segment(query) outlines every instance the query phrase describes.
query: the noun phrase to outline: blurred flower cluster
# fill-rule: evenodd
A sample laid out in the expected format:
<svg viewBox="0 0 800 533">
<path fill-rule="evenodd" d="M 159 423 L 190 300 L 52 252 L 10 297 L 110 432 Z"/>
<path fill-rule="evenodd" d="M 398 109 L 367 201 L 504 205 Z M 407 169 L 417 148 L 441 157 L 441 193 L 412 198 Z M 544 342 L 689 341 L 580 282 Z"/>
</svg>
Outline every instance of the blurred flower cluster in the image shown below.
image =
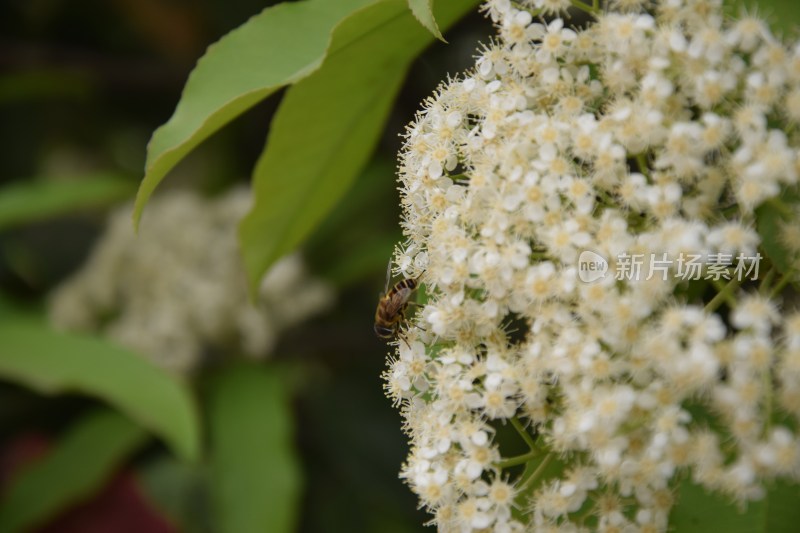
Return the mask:
<svg viewBox="0 0 800 533">
<path fill-rule="evenodd" d="M 488 0 L 483 7 L 498 28 L 498 38 L 479 53 L 474 69 L 442 85 L 407 130 L 399 165 L 406 242 L 397 250 L 397 271 L 408 277 L 420 276 L 429 298 L 405 331 L 385 377 L 388 394 L 400 405 L 412 448 L 402 474 L 442 531 L 500 531 L 665 531 L 678 482 L 684 478 L 743 503 L 762 497 L 766 483 L 777 478 L 800 479 L 800 315 L 786 296 L 798 265 L 781 272 L 766 254 L 758 280 L 715 277 L 687 284 L 674 275 L 652 276 L 606 277 L 585 284 L 577 276 L 578 257 L 586 249 L 608 258 L 641 252 L 673 258 L 685 253 L 757 257 L 765 251 L 756 227 L 756 208 L 765 204 L 792 213 L 780 195 L 797 184 L 800 107 L 800 44 L 788 48 L 755 16 L 726 20 L 719 0 L 616 0 L 604 11 L 576 0 Z M 532 450 L 520 458 L 502 456 L 496 430 L 506 424 L 515 426 Z M 556 14 L 577 3 L 596 19 L 584 29 L 568 29 L 560 17 L 543 24 L 534 17 Z M 777 241 L 789 257 L 800 251 L 796 212 Z M 523 474 L 509 468 L 527 464 Z"/>
<path fill-rule="evenodd" d="M 204 356 L 216 352 L 260 358 L 266 356 L 274 345 L 280 332 L 329 306 L 333 299 L 333 291 L 328 285 L 309 276 L 299 255 L 287 256 L 276 263 L 262 281 L 255 304 L 249 301 L 244 273 L 237 247 L 236 228 L 252 200 L 248 189 L 238 188 L 218 198 L 206 199 L 191 191 L 172 191 L 155 198 L 149 206 L 137 236 L 132 232 L 131 206 L 126 206 L 112 214 L 107 228 L 84 267 L 55 291 L 49 303 L 49 314 L 53 324 L 67 330 L 100 332 L 149 357 L 159 365 L 181 373 L 190 371 L 201 363 Z"/>
</svg>

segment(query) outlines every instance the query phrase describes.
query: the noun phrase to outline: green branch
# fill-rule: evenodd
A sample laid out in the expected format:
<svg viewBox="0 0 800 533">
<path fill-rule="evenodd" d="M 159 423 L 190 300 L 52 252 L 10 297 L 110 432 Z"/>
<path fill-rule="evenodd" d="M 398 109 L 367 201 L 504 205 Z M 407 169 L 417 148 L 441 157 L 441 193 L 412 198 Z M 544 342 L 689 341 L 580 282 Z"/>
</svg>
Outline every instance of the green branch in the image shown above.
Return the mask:
<svg viewBox="0 0 800 533">
<path fill-rule="evenodd" d="M 531 14 L 532 17 L 536 17 L 541 13 L 542 9 L 532 9 L 516 1 L 512 1 L 511 3 L 513 7 L 517 9 L 522 11 L 526 11 Z"/>
<path fill-rule="evenodd" d="M 640 171 L 646 178 L 649 183 L 652 183 L 649 170 L 650 170 L 647 164 L 646 157 L 644 153 L 639 153 L 634 156 Z"/>
<path fill-rule="evenodd" d="M 602 14 L 602 10 L 599 8 L 599 4 L 598 0 L 592 0 L 592 4 L 591 6 L 584 3 L 579 0 L 572 0 L 571 5 L 576 8 L 596 17 L 598 17 Z"/>
<path fill-rule="evenodd" d="M 771 300 L 775 298 L 783 289 L 788 283 L 792 281 L 794 271 L 789 269 L 778 282 L 771 290 L 767 299 Z"/>
<path fill-rule="evenodd" d="M 505 459 L 498 462 L 497 466 L 502 469 L 505 469 L 523 464 L 524 464 L 537 457 L 541 454 L 539 450 L 533 450 L 529 452 L 518 456 Z"/>
<path fill-rule="evenodd" d="M 538 450 L 535 439 L 531 436 L 518 418 L 515 416 L 510 419 L 511 424 L 517 431 L 532 451 L 534 450 Z"/>
<path fill-rule="evenodd" d="M 551 452 L 546 455 L 536 469 L 527 480 L 523 483 L 523 486 L 519 489 L 524 490 L 529 486 L 537 481 L 543 474 L 544 470 L 553 458 L 554 454 Z"/>
<path fill-rule="evenodd" d="M 766 295 L 770 290 L 770 286 L 774 278 L 777 273 L 777 269 L 773 266 L 766 274 L 762 280 L 759 289 L 759 293 L 762 295 Z"/>
<path fill-rule="evenodd" d="M 719 291 L 706 305 L 703 310 L 707 313 L 711 313 L 714 311 L 726 300 L 731 307 L 733 307 L 737 304 L 733 293 L 741 284 L 741 280 L 734 278 L 723 286 L 720 280 L 712 280 L 712 282 Z"/>
</svg>

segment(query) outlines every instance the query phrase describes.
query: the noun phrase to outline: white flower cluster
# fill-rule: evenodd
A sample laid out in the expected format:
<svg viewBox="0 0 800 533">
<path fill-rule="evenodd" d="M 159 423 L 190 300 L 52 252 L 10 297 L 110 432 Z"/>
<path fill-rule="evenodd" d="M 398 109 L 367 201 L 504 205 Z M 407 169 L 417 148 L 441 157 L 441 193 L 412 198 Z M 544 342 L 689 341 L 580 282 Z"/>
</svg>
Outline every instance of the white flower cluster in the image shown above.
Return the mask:
<svg viewBox="0 0 800 533">
<path fill-rule="evenodd" d="M 725 20 L 719 0 L 615 0 L 605 13 L 582 3 L 597 19 L 584 30 L 569 30 L 559 17 L 544 25 L 534 17 L 563 10 L 580 0 L 488 0 L 484 7 L 498 28 L 499 38 L 481 52 L 473 70 L 442 85 L 408 128 L 399 163 L 406 243 L 397 251 L 397 271 L 424 284 L 428 299 L 404 332 L 385 376 L 387 392 L 401 407 L 412 448 L 402 474 L 442 531 L 665 531 L 679 481 L 685 478 L 744 503 L 761 497 L 766 483 L 779 477 L 800 480 L 800 314 L 780 302 L 781 287 L 792 280 L 762 264 L 761 281 L 700 281 L 690 286 L 674 278 L 579 281 L 576 270 L 580 251 L 590 249 L 606 257 L 643 252 L 762 253 L 754 209 L 797 183 L 800 162 L 796 132 L 800 116 L 800 45 L 787 49 L 756 16 Z M 532 451 L 521 456 L 503 456 L 497 432 L 513 425 Z M 522 475 L 510 467 L 525 464 Z"/>
<path fill-rule="evenodd" d="M 57 288 L 49 304 L 49 314 L 54 325 L 68 330 L 100 332 L 149 357 L 159 365 L 178 372 L 187 372 L 198 365 L 205 353 L 215 350 L 259 358 L 268 354 L 280 331 L 329 306 L 333 299 L 332 289 L 324 283 L 309 277 L 299 256 L 288 256 L 277 262 L 263 279 L 255 306 L 248 301 L 247 288 L 237 246 L 236 225 L 252 203 L 249 189 L 238 188 L 217 199 L 206 199 L 191 191 L 172 191 L 152 199 L 137 236 L 133 234 L 130 205 L 112 214 L 107 230 L 94 249 L 86 265 L 75 275 Z"/>
</svg>

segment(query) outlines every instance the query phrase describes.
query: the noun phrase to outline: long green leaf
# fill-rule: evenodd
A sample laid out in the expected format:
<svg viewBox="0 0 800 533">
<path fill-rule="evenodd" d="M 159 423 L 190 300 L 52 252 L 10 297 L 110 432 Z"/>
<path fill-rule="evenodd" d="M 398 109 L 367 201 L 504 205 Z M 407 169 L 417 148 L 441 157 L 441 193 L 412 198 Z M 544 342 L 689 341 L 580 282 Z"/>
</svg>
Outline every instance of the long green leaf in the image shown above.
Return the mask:
<svg viewBox="0 0 800 533">
<path fill-rule="evenodd" d="M 118 413 L 108 410 L 104 410 L 88 416 L 74 425 L 51 452 L 16 478 L 0 503 L 0 531 L 9 532 L 28 530 L 45 522 L 67 508 L 84 500 L 99 490 L 126 457 L 145 442 L 147 435 L 143 429 Z"/>
<path fill-rule="evenodd" d="M 689 481 L 685 481 L 680 487 L 678 501 L 670 515 L 670 528 L 675 531 L 714 533 L 794 533 L 800 521 L 800 486 L 779 482 L 768 488 L 766 495 L 763 499 L 749 503 L 743 511 L 738 505 L 722 495 L 710 493 Z"/>
<path fill-rule="evenodd" d="M 367 7 L 347 18 L 334 32 L 331 51 L 320 69 L 289 89 L 272 123 L 270 139 L 255 169 L 254 177 L 255 205 L 240 225 L 240 240 L 251 289 L 257 286 L 261 277 L 274 261 L 300 244 L 342 197 L 366 163 L 377 142 L 390 109 L 410 63 L 433 39 L 418 23 L 402 0 L 390 0 Z M 438 4 L 437 18 L 445 29 L 474 6 L 477 0 L 451 0 Z"/>
<path fill-rule="evenodd" d="M 416 19 L 438 39 L 444 42 L 446 42 L 441 33 L 434 17 L 432 8 L 433 0 L 408 0 L 408 5 Z"/>
<path fill-rule="evenodd" d="M 0 319 L 0 377 L 25 385 L 43 393 L 79 392 L 104 400 L 167 441 L 175 451 L 190 461 L 198 456 L 199 436 L 198 420 L 194 404 L 186 386 L 142 357 L 104 340 L 87 336 L 54 332 L 43 324 L 29 319 Z"/>
<path fill-rule="evenodd" d="M 286 383 L 278 374 L 267 369 L 248 365 L 229 368 L 219 376 L 212 391 L 209 418 L 211 435 L 212 493 L 219 523 L 218 532 L 223 533 L 279 533 L 293 531 L 297 522 L 298 500 L 301 484 L 301 473 L 292 445 L 292 424 Z"/>
<path fill-rule="evenodd" d="M 331 31 L 338 22 L 349 13 L 376 0 L 308 0 L 301 2 L 284 3 L 266 9 L 210 46 L 190 75 L 173 116 L 155 132 L 148 146 L 145 175 L 138 191 L 134 213 L 134 221 L 137 225 L 143 209 L 153 191 L 168 172 L 192 149 L 234 118 L 285 85 L 293 83 L 311 73 L 321 65 L 329 47 Z"/>
<path fill-rule="evenodd" d="M 106 205 L 126 198 L 132 194 L 135 188 L 130 181 L 111 174 L 92 174 L 79 179 L 43 180 L 29 180 L 11 184 L 0 188 L 0 230 L 15 225 L 37 221 L 86 208 Z"/>
</svg>

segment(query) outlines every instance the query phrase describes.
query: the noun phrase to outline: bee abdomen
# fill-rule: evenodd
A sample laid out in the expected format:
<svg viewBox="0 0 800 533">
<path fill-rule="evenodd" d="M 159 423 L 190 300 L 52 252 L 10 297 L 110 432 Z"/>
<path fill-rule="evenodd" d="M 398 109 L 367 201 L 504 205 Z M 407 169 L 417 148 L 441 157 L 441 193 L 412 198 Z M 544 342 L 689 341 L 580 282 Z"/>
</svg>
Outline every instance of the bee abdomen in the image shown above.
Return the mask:
<svg viewBox="0 0 800 533">
<path fill-rule="evenodd" d="M 416 289 L 418 284 L 416 279 L 403 279 L 396 284 L 389 293 L 388 296 L 390 297 L 399 292 L 405 290 L 409 292 L 409 293 Z"/>
</svg>

